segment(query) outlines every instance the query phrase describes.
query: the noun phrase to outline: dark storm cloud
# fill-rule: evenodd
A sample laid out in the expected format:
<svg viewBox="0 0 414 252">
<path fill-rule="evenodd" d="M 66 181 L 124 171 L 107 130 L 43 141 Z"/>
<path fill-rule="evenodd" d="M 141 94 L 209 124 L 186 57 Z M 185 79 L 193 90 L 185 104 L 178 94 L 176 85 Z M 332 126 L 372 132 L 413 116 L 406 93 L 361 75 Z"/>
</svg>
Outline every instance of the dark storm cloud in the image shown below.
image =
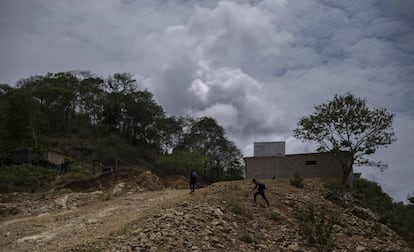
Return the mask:
<svg viewBox="0 0 414 252">
<path fill-rule="evenodd" d="M 115 72 L 131 72 L 139 80 L 140 86 L 153 92 L 157 100 L 171 115 L 214 116 L 246 155 L 252 155 L 252 141 L 286 140 L 288 153 L 315 151 L 313 144 L 304 144 L 292 137 L 292 131 L 300 117 L 311 114 L 313 106 L 327 101 L 337 94 L 351 92 L 357 96 L 366 97 L 370 107 L 385 107 L 396 114 L 395 130 L 400 141 L 376 156 L 390 163 L 389 172 L 378 174 L 372 171 L 366 173 L 382 183 L 385 188 L 400 195 L 414 189 L 404 178 L 412 177 L 412 155 L 406 155 L 405 150 L 412 150 L 414 140 L 411 134 L 414 127 L 414 32 L 414 2 L 409 0 L 386 1 L 282 0 L 247 1 L 183 1 L 179 0 L 159 1 L 36 1 L 0 1 L 0 27 L 2 34 L 0 38 L 0 82 L 12 83 L 31 75 L 78 69 L 85 69 L 105 76 Z M 394 185 L 399 179 L 406 182 L 402 185 Z"/>
</svg>

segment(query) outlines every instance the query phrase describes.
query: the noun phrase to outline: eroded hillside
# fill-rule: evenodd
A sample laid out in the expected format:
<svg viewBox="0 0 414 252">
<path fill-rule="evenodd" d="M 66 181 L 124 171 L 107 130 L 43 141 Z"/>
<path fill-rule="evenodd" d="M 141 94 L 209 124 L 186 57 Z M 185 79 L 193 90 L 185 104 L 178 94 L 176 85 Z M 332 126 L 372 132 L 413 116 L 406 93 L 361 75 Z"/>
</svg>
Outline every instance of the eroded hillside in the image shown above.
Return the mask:
<svg viewBox="0 0 414 252">
<path fill-rule="evenodd" d="M 11 208 L 13 203 L 19 213 L 2 218 L 0 224 L 0 244 L 3 251 L 312 251 L 333 249 L 335 251 L 410 251 L 406 244 L 391 230 L 378 222 L 376 215 L 368 210 L 356 206 L 352 197 L 348 196 L 332 201 L 332 196 L 319 180 L 305 180 L 305 188 L 296 188 L 284 180 L 265 180 L 267 187 L 266 193 L 271 204 L 271 208 L 263 208 L 259 201 L 258 207 L 253 207 L 250 192 L 252 185 L 249 181 L 222 182 L 197 190 L 195 194 L 189 194 L 187 190 L 147 188 L 139 185 L 138 181 L 152 181 L 148 184 L 162 183 L 148 173 L 139 180 L 117 181 L 109 189 L 84 193 L 67 192 L 60 195 L 33 201 L 26 199 L 19 202 L 0 203 Z M 18 204 L 27 204 L 23 207 L 35 206 L 31 211 L 23 211 Z M 175 182 L 175 187 L 184 183 Z M 174 184 L 170 179 L 169 184 Z"/>
</svg>

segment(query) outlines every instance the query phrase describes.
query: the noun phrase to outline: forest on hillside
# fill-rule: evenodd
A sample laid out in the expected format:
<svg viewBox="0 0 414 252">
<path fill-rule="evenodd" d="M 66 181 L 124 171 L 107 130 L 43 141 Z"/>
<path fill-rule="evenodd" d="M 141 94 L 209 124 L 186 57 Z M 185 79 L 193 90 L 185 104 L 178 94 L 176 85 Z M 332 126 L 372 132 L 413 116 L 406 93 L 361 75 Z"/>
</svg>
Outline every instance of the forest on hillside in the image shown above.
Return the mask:
<svg viewBox="0 0 414 252">
<path fill-rule="evenodd" d="M 105 79 L 89 72 L 61 72 L 57 73 L 49 73 L 43 76 L 34 76 L 18 81 L 14 86 L 0 83 L 0 159 L 6 159 L 10 150 L 29 148 L 37 151 L 52 148 L 71 155 L 74 163 L 90 163 L 95 159 L 105 165 L 113 165 L 120 160 L 125 165 L 138 165 L 150 169 L 158 175 L 188 175 L 192 169 L 196 169 L 205 183 L 242 178 L 243 173 L 242 154 L 235 144 L 226 137 L 225 131 L 214 118 L 206 117 L 198 118 L 169 116 L 155 100 L 152 93 L 147 90 L 138 90 L 137 83 L 129 73 L 115 73 Z"/>
</svg>

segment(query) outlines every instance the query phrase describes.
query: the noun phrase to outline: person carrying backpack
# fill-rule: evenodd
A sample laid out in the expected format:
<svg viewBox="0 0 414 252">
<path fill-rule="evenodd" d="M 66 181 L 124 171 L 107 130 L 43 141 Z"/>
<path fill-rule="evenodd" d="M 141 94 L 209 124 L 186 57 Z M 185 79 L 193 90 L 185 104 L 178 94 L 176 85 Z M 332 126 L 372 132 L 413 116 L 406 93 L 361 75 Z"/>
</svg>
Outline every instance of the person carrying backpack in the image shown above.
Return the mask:
<svg viewBox="0 0 414 252">
<path fill-rule="evenodd" d="M 265 201 L 268 207 L 270 206 L 268 201 L 265 195 L 264 191 L 266 190 L 266 186 L 262 183 L 258 182 L 255 178 L 251 182 L 255 184 L 255 186 L 251 191 L 251 192 L 255 191 L 254 194 L 253 202 L 253 206 L 256 206 L 256 196 L 260 194 Z"/>
<path fill-rule="evenodd" d="M 197 175 L 197 172 L 194 170 L 193 170 L 190 175 L 190 193 L 194 193 L 195 189 L 195 187 L 198 173 Z"/>
</svg>

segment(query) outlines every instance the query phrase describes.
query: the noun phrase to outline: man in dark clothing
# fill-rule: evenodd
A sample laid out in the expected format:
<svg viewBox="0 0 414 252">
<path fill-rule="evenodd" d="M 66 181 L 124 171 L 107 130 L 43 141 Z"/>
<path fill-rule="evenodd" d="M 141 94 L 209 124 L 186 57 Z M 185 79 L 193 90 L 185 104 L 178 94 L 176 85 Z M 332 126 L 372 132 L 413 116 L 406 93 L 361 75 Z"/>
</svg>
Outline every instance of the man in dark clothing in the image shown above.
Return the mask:
<svg viewBox="0 0 414 252">
<path fill-rule="evenodd" d="M 256 191 L 254 193 L 254 200 L 253 202 L 255 207 L 256 205 L 256 198 L 259 193 L 265 201 L 267 205 L 267 207 L 269 207 L 269 203 L 264 193 L 265 189 L 266 191 L 266 186 L 262 183 L 259 182 L 255 179 L 252 180 L 252 181 L 255 185 L 255 186 L 251 191 L 252 193 L 255 189 Z"/>
<path fill-rule="evenodd" d="M 195 189 L 196 182 L 197 176 L 197 172 L 194 170 L 193 170 L 190 175 L 190 193 L 194 193 Z"/>
</svg>

